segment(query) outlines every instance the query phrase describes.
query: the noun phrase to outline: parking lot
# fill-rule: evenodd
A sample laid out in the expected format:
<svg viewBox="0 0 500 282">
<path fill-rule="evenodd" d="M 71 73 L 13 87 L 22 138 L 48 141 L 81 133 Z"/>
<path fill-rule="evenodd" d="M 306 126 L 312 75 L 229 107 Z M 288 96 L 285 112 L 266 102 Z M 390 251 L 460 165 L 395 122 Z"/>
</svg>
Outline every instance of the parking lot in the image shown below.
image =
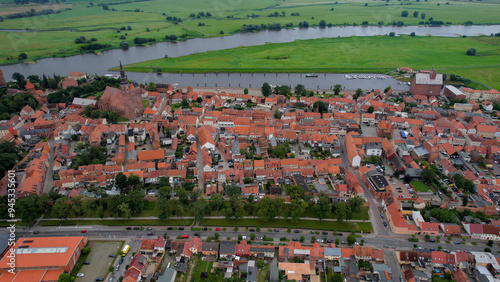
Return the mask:
<svg viewBox="0 0 500 282">
<path fill-rule="evenodd" d="M 387 181 L 388 181 L 392 188 L 393 193 L 399 198 L 413 198 L 411 197 L 414 195 L 410 194 L 409 189 L 408 191 L 409 186 L 407 186 L 401 181 L 395 177 L 386 176 Z M 401 188 L 402 189 L 397 189 L 397 188 Z"/>
<path fill-rule="evenodd" d="M 83 265 L 79 273 L 84 273 L 84 277 L 77 277 L 75 281 L 80 282 L 92 282 L 96 280 L 96 278 L 105 278 L 105 276 L 114 259 L 108 256 L 111 254 L 117 255 L 121 248 L 123 243 L 122 241 L 92 241 L 91 250 L 86 260 L 91 263 L 88 265 Z"/>
</svg>

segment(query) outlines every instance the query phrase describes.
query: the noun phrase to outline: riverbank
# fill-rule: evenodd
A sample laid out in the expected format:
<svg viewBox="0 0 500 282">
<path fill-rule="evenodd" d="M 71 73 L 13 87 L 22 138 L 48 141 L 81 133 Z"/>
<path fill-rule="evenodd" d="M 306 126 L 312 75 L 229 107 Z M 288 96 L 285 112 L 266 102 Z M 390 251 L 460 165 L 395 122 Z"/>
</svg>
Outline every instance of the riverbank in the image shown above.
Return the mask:
<svg viewBox="0 0 500 282">
<path fill-rule="evenodd" d="M 307 40 L 298 40 L 287 43 L 276 43 L 246 47 L 240 47 L 224 50 L 211 51 L 173 58 L 165 58 L 126 65 L 125 70 L 135 72 L 150 72 L 152 68 L 161 68 L 163 72 L 182 73 L 219 72 L 240 73 L 279 73 L 307 73 L 311 72 L 322 73 L 385 73 L 401 66 L 408 66 L 415 69 L 428 69 L 434 66 L 436 70 L 465 76 L 470 79 L 484 83 L 495 88 L 500 88 L 500 82 L 497 78 L 500 74 L 500 53 L 497 48 L 500 43 L 500 37 L 485 36 L 479 37 L 453 38 L 448 37 L 402 36 L 397 37 L 387 36 L 373 36 L 367 37 L 326 38 Z M 477 50 L 476 56 L 467 56 L 465 51 L 472 46 Z"/>
</svg>

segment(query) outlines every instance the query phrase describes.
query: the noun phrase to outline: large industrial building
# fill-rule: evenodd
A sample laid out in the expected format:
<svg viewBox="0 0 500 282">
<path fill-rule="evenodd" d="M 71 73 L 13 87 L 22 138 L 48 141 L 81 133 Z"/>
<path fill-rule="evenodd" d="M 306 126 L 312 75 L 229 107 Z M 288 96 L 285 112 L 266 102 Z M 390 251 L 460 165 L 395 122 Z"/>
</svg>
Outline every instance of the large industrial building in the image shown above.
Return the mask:
<svg viewBox="0 0 500 282">
<path fill-rule="evenodd" d="M 66 272 L 70 272 L 76 263 L 87 241 L 87 237 L 37 237 L 35 238 L 24 238 L 18 239 L 15 245 L 5 253 L 4 257 L 0 261 L 0 281 L 4 282 L 9 281 L 19 282 L 42 281 L 57 281 L 61 273 Z M 12 271 L 9 254 L 13 252 L 15 255 L 15 269 Z"/>
</svg>

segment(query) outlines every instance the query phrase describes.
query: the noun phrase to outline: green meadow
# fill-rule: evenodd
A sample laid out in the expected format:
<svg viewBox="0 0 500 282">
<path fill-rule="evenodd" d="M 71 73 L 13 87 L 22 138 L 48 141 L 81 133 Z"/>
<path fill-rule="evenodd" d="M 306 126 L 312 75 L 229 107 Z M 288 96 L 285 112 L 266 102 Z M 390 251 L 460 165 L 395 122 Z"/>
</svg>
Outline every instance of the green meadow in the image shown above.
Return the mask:
<svg viewBox="0 0 500 282">
<path fill-rule="evenodd" d="M 474 1 L 443 1 L 439 0 L 379 1 L 344 0 L 327 2 L 320 0 L 254 0 L 250 1 L 210 0 L 197 0 L 185 1 L 181 3 L 177 0 L 125 1 L 121 4 L 111 0 L 93 2 L 93 6 L 88 5 L 91 1 L 69 0 L 62 4 L 54 4 L 50 6 L 54 10 L 70 8 L 71 10 L 49 15 L 17 19 L 6 19 L 0 23 L 0 29 L 29 29 L 42 32 L 19 33 L 7 32 L 0 32 L 0 64 L 13 63 L 18 62 L 17 57 L 20 53 L 26 53 L 29 60 L 52 56 L 68 56 L 81 53 L 80 45 L 74 43 L 75 37 L 97 38 L 97 43 L 110 44 L 112 48 L 118 48 L 121 41 L 127 41 L 131 47 L 135 37 L 153 38 L 159 41 L 164 41 L 166 35 L 176 34 L 178 38 L 209 37 L 228 35 L 235 33 L 245 24 L 259 25 L 263 24 L 280 23 L 284 25 L 291 22 L 296 28 L 299 22 L 306 21 L 312 26 L 317 26 L 320 20 L 336 25 L 359 25 L 365 21 L 372 25 L 377 25 L 382 21 L 384 25 L 397 21 L 403 21 L 405 25 L 417 25 L 422 20 L 420 15 L 425 12 L 426 20 L 432 19 L 455 24 L 462 24 L 468 21 L 478 24 L 499 24 L 500 0 Z M 11 0 L 5 0 L 0 6 L 0 15 L 4 17 L 8 14 L 33 9 L 38 10 L 50 8 L 46 5 L 13 5 Z M 166 21 L 166 16 L 179 17 L 184 20 L 176 24 Z M 191 13 L 198 14 L 199 12 L 210 13 L 211 17 L 190 18 Z M 133 30 L 116 31 L 123 26 L 131 26 Z M 97 6 L 99 4 L 108 4 L 109 11 Z M 401 13 L 405 10 L 409 12 L 408 17 L 402 17 Z M 276 12 L 280 15 L 277 17 L 267 17 Z M 414 11 L 419 12 L 418 18 L 413 16 Z M 299 16 L 292 16 L 293 12 Z"/>
<path fill-rule="evenodd" d="M 368 72 L 383 73 L 401 66 L 408 66 L 415 69 L 429 69 L 434 65 L 435 69 L 451 74 L 458 74 L 473 80 L 479 81 L 495 88 L 500 88 L 500 37 L 481 37 L 453 38 L 447 37 L 376 36 L 372 37 L 325 38 L 310 40 L 299 40 L 288 43 L 279 43 L 212 51 L 174 58 L 165 58 L 133 64 L 125 66 L 126 70 L 138 72 L 150 72 L 150 66 L 161 67 L 164 72 L 318 72 L 333 72 L 337 73 L 350 72 Z M 470 48 L 477 48 L 476 56 L 467 56 L 465 51 Z"/>
</svg>

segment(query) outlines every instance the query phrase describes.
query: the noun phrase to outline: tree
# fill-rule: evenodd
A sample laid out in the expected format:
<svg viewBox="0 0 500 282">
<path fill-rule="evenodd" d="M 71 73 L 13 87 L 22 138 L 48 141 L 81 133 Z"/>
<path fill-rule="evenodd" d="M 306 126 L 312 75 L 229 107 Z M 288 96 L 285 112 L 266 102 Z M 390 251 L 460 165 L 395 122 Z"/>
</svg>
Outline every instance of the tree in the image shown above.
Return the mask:
<svg viewBox="0 0 500 282">
<path fill-rule="evenodd" d="M 358 213 L 360 210 L 360 208 L 364 202 L 364 199 L 358 195 L 356 195 L 348 200 L 351 206 L 352 211 L 356 213 Z"/>
<path fill-rule="evenodd" d="M 87 254 L 90 252 L 90 248 L 88 247 L 84 247 L 82 250 L 82 254 L 86 255 Z"/>
<path fill-rule="evenodd" d="M 371 114 L 372 113 L 374 112 L 374 108 L 375 107 L 371 106 L 367 109 L 367 112 Z"/>
<path fill-rule="evenodd" d="M 18 55 L 18 60 L 24 60 L 28 58 L 27 54 L 26 53 L 22 53 Z"/>
<path fill-rule="evenodd" d="M 183 204 L 187 204 L 188 200 L 188 192 L 182 187 L 178 189 L 177 194 L 181 203 Z"/>
<path fill-rule="evenodd" d="M 473 56 L 476 54 L 476 49 L 474 48 L 469 48 L 466 53 L 466 55 Z"/>
<path fill-rule="evenodd" d="M 303 86 L 305 85 L 299 84 L 297 85 L 296 85 L 294 89 L 294 93 L 298 96 L 302 96 L 305 95 L 306 91 L 305 87 Z"/>
<path fill-rule="evenodd" d="M 244 184 L 251 184 L 253 182 L 251 178 L 245 177 L 247 178 L 244 178 L 243 182 L 244 180 Z"/>
<path fill-rule="evenodd" d="M 395 32 L 391 32 L 390 31 L 389 36 L 394 37 L 395 36 Z"/>
<path fill-rule="evenodd" d="M 273 199 L 265 197 L 259 204 L 259 208 L 257 212 L 257 216 L 262 219 L 266 221 L 275 217 L 277 212 L 277 207 L 276 203 Z"/>
<path fill-rule="evenodd" d="M 196 222 L 200 222 L 203 218 L 206 212 L 207 208 L 207 204 L 203 199 L 199 199 L 193 203 L 193 212 L 195 219 Z"/>
<path fill-rule="evenodd" d="M 343 282 L 344 280 L 344 278 L 342 274 L 338 273 L 334 273 L 332 277 L 332 280 L 330 281 L 335 282 Z"/>
<path fill-rule="evenodd" d="M 24 88 L 26 84 L 26 82 L 25 77 L 21 74 L 17 72 L 16 72 L 12 75 L 12 79 L 15 80 L 18 85 L 19 88 Z"/>
<path fill-rule="evenodd" d="M 418 11 L 414 11 L 413 13 L 413 17 L 418 17 L 419 13 Z"/>
<path fill-rule="evenodd" d="M 71 200 L 71 207 L 76 217 L 80 216 L 84 213 L 82 205 L 82 200 L 83 196 L 81 195 L 76 196 L 78 197 L 72 197 Z"/>
<path fill-rule="evenodd" d="M 126 176 L 121 172 L 120 172 L 116 175 L 115 180 L 115 182 L 118 187 L 123 189 L 124 188 L 128 186 L 128 180 Z"/>
<path fill-rule="evenodd" d="M 334 213 L 337 218 L 337 222 L 343 222 L 347 217 L 349 207 L 346 202 L 340 202 L 334 205 L 335 209 Z"/>
<path fill-rule="evenodd" d="M 304 189 L 300 186 L 296 185 L 291 185 L 287 187 L 286 187 L 285 191 L 287 192 L 285 193 L 291 197 L 291 199 L 304 199 L 305 195 Z"/>
<path fill-rule="evenodd" d="M 333 87 L 334 93 L 335 95 L 339 95 L 342 88 L 342 85 L 338 84 L 334 85 L 334 89 Z"/>
<path fill-rule="evenodd" d="M 189 103 L 187 99 L 183 99 L 181 103 L 181 108 L 185 109 L 189 108 Z"/>
<path fill-rule="evenodd" d="M 415 32 L 411 32 L 410 36 L 415 37 Z"/>
<path fill-rule="evenodd" d="M 230 184 L 232 185 L 226 185 L 224 188 L 224 193 L 228 196 L 230 197 L 234 195 L 241 195 L 241 188 L 239 187 L 235 184 Z"/>
<path fill-rule="evenodd" d="M 137 187 L 137 186 L 141 184 L 142 181 L 141 180 L 139 176 L 135 174 L 130 174 L 130 176 L 128 178 L 128 182 L 129 186 Z"/>
<path fill-rule="evenodd" d="M 432 237 L 428 234 L 427 233 L 424 237 L 426 241 L 430 241 L 428 240 Z"/>
<path fill-rule="evenodd" d="M 409 15 L 408 11 L 404 10 L 406 11 L 402 11 L 401 17 L 408 17 L 408 13 Z"/>
<path fill-rule="evenodd" d="M 203 190 L 197 189 L 196 190 L 192 190 L 189 195 L 190 198 L 192 202 L 196 202 L 200 197 L 203 192 L 201 191 Z"/>
<path fill-rule="evenodd" d="M 315 206 L 316 211 L 318 215 L 318 218 L 321 220 L 327 217 L 331 212 L 331 207 L 329 199 L 326 196 L 322 195 L 321 197 L 320 195 L 318 202 Z"/>
<path fill-rule="evenodd" d="M 326 21 L 325 20 L 321 20 L 319 23 L 319 26 L 322 27 L 326 27 Z"/>
<path fill-rule="evenodd" d="M 281 119 L 282 114 L 281 113 L 278 109 L 275 109 L 274 114 L 274 118 L 277 119 Z"/>
<path fill-rule="evenodd" d="M 265 82 L 265 84 L 264 82 L 261 88 L 261 91 L 263 96 L 268 97 L 270 94 L 271 96 L 272 91 L 271 87 L 269 83 Z"/>
<path fill-rule="evenodd" d="M 65 219 L 68 217 L 69 211 L 69 207 L 68 205 L 64 203 L 66 199 L 64 198 L 59 198 L 54 204 L 52 208 L 52 211 L 55 216 L 60 219 Z"/>
<path fill-rule="evenodd" d="M 171 194 L 172 190 L 170 186 L 163 186 L 162 188 L 161 186 L 158 192 L 158 197 L 159 199 L 163 198 L 167 200 L 169 200 L 171 198 Z"/>
<path fill-rule="evenodd" d="M 351 236 L 350 234 L 347 238 L 347 244 L 350 246 L 356 243 L 356 238 L 355 236 L 351 234 Z"/>
<path fill-rule="evenodd" d="M 218 194 L 213 194 L 210 198 L 210 202 L 212 206 L 211 209 L 214 209 L 218 211 L 223 207 L 224 203 L 224 199 L 222 195 L 217 193 Z"/>
<path fill-rule="evenodd" d="M 433 183 L 435 179 L 435 175 L 433 171 L 431 169 L 427 168 L 426 168 L 421 172 L 421 176 L 425 183 L 429 184 Z"/>
<path fill-rule="evenodd" d="M 361 88 L 357 88 L 355 94 L 353 95 L 354 99 L 356 99 L 363 94 L 363 90 Z"/>
<path fill-rule="evenodd" d="M 328 112 L 328 108 L 324 102 L 320 100 L 318 101 L 316 101 L 313 105 L 313 111 L 321 113 L 321 114 L 326 113 Z"/>
<path fill-rule="evenodd" d="M 249 91 L 246 87 L 244 90 L 244 94 L 248 94 L 249 92 Z"/>
<path fill-rule="evenodd" d="M 129 47 L 129 43 L 126 41 L 122 41 L 120 44 L 120 48 L 124 49 L 128 49 Z"/>
<path fill-rule="evenodd" d="M 130 218 L 131 216 L 131 210 L 128 203 L 122 202 L 124 203 L 119 204 L 117 208 L 121 215 L 121 217 L 126 218 Z"/>
<path fill-rule="evenodd" d="M 59 275 L 58 282 L 73 282 L 75 279 L 75 277 L 69 275 L 71 274 L 67 273 L 64 273 L 64 272 Z"/>
<path fill-rule="evenodd" d="M 297 199 L 291 201 L 291 216 L 293 221 L 295 222 L 300 218 L 307 208 L 308 205 L 307 202 Z"/>
</svg>

